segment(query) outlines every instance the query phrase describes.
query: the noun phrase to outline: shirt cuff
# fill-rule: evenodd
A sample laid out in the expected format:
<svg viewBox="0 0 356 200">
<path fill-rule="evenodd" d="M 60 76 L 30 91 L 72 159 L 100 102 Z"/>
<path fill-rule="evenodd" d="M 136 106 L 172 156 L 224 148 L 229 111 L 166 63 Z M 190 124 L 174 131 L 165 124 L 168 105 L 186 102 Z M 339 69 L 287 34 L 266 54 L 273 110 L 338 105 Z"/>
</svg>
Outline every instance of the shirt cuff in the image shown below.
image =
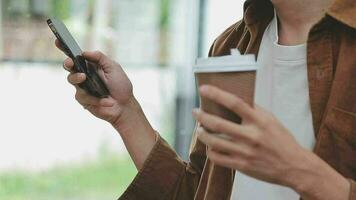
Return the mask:
<svg viewBox="0 0 356 200">
<path fill-rule="evenodd" d="M 185 165 L 183 161 L 179 158 L 175 151 L 170 148 L 166 141 L 158 135 L 157 141 L 150 153 L 143 166 L 127 189 L 119 199 L 120 200 L 143 200 L 141 199 L 150 200 L 154 200 L 167 199 L 167 196 L 173 192 L 176 185 L 185 169 Z"/>
</svg>

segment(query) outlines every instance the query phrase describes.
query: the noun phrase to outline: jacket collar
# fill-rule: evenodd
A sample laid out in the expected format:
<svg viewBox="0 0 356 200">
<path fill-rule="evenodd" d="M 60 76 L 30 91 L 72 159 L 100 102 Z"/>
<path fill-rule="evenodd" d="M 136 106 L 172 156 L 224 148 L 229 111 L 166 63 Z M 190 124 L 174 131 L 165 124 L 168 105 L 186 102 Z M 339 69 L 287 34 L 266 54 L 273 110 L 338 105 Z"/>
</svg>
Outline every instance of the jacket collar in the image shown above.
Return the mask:
<svg viewBox="0 0 356 200">
<path fill-rule="evenodd" d="M 356 1 L 354 0 L 336 0 L 328 10 L 327 13 L 329 15 L 338 21 L 354 29 L 356 29 Z"/>
<path fill-rule="evenodd" d="M 248 25 L 252 25 L 259 22 L 272 19 L 274 10 L 273 5 L 270 0 L 246 0 L 244 4 L 244 22 Z M 341 23 L 346 25 L 352 28 L 356 29 L 356 0 L 335 0 L 329 8 L 325 14 L 328 15 L 335 19 Z"/>
</svg>

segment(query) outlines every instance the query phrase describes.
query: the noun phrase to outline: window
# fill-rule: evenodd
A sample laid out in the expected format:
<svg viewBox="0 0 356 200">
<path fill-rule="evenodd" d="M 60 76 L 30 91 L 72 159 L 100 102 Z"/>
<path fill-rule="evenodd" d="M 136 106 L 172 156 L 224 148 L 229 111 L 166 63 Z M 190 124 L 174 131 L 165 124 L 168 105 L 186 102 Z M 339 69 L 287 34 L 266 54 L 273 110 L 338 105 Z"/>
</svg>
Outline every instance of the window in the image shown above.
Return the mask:
<svg viewBox="0 0 356 200">
<path fill-rule="evenodd" d="M 172 144 L 175 131 L 176 71 L 193 62 L 187 51 L 195 42 L 187 29 L 192 26 L 190 15 L 181 14 L 185 12 L 195 13 L 190 0 L 62 0 L 2 0 L 0 19 L 0 90 L 3 94 L 0 103 L 0 195 L 0 199 L 26 199 L 30 200 L 51 199 L 116 199 L 126 188 L 133 178 L 136 172 L 118 133 L 107 123 L 97 119 L 87 112 L 74 100 L 74 88 L 66 82 L 67 73 L 61 67 L 61 63 L 66 57 L 54 47 L 54 37 L 45 20 L 51 15 L 63 20 L 82 48 L 86 50 L 100 50 L 121 64 L 134 85 L 134 92 L 153 127 Z"/>
<path fill-rule="evenodd" d="M 242 1 L 230 0 L 201 0 L 197 1 L 187 0 L 6 0 L 0 0 L 0 90 L 2 94 L 0 102 L 0 199 L 24 199 L 31 200 L 54 199 L 116 199 L 124 191 L 135 175 L 136 171 L 117 132 L 107 123 L 97 119 L 87 112 L 74 100 L 74 88 L 66 82 L 67 73 L 60 67 L 65 56 L 54 47 L 54 37 L 46 23 L 47 17 L 52 16 L 62 19 L 83 50 L 101 50 L 111 58 L 120 63 L 134 85 L 134 92 L 153 127 L 173 145 L 173 142 L 181 155 L 186 158 L 194 122 L 190 111 L 196 104 L 194 78 L 191 67 L 197 55 L 206 55 L 212 40 L 229 25 L 237 21 L 242 14 Z M 203 10 L 205 4 L 208 11 L 203 15 L 199 15 Z"/>
</svg>

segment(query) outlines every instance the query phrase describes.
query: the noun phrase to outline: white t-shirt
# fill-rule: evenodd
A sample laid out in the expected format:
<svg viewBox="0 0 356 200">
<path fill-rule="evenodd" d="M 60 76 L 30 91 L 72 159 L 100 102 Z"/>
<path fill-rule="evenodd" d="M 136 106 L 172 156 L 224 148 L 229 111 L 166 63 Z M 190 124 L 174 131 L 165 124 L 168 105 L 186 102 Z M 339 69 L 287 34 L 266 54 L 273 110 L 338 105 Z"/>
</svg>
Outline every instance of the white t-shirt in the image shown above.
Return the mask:
<svg viewBox="0 0 356 200">
<path fill-rule="evenodd" d="M 313 148 L 315 141 L 309 97 L 306 56 L 306 45 L 288 46 L 283 46 L 278 44 L 278 21 L 276 15 L 265 31 L 263 37 L 259 52 L 258 63 L 260 67 L 257 73 L 255 97 L 255 103 L 272 112 L 293 135 L 301 146 L 310 150 Z M 232 200 L 295 200 L 299 199 L 299 195 L 292 189 L 254 179 L 237 171 L 236 174 L 232 194 Z"/>
</svg>

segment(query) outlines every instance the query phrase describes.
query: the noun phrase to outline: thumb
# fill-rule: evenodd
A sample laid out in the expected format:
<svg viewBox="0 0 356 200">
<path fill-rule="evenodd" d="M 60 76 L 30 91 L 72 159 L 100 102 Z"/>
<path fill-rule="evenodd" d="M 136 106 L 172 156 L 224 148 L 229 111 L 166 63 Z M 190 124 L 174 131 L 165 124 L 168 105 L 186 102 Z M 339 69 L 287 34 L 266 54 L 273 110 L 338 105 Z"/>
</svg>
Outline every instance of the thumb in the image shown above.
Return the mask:
<svg viewBox="0 0 356 200">
<path fill-rule="evenodd" d="M 106 55 L 99 51 L 86 51 L 82 53 L 83 57 L 88 61 L 98 66 L 96 67 L 101 69 L 106 73 L 112 73 L 114 66 L 115 66 L 112 60 L 107 57 Z"/>
<path fill-rule="evenodd" d="M 100 51 L 86 51 L 81 54 L 87 59 L 87 60 L 96 64 L 98 64 L 102 66 L 103 65 L 107 62 L 108 59 L 106 55 L 105 55 Z"/>
</svg>

